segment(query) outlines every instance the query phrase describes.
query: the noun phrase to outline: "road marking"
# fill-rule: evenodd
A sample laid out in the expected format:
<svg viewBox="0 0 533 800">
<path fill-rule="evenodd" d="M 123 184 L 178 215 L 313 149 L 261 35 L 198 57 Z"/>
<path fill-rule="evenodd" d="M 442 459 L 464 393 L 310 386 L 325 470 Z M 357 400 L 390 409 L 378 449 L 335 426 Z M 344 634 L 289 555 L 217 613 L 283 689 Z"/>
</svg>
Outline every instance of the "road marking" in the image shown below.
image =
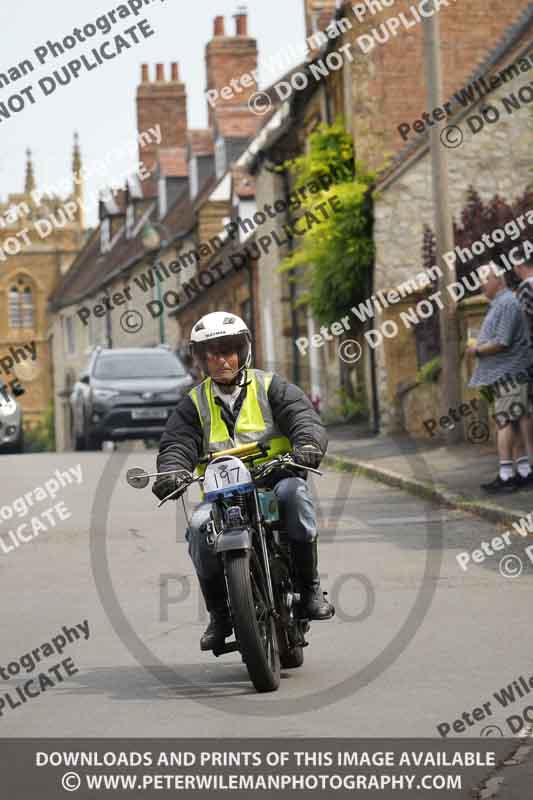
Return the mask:
<svg viewBox="0 0 533 800">
<path fill-rule="evenodd" d="M 405 524 L 409 523 L 414 524 L 440 522 L 444 521 L 443 516 L 441 515 L 431 517 L 430 515 L 419 515 L 421 516 L 398 517 L 376 518 L 372 518 L 368 520 L 368 523 L 372 525 L 382 525 Z"/>
</svg>

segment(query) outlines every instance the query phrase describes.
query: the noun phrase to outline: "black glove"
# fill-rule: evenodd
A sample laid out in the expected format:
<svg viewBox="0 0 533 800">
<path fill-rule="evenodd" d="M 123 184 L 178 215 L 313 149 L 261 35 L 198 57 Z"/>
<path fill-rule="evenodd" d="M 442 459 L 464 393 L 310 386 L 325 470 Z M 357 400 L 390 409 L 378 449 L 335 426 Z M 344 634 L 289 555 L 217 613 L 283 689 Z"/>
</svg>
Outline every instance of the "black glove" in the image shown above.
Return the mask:
<svg viewBox="0 0 533 800">
<path fill-rule="evenodd" d="M 300 445 L 302 446 L 295 447 L 292 456 L 295 462 L 303 466 L 314 468 L 318 468 L 322 459 L 322 453 L 315 445 Z"/>
<path fill-rule="evenodd" d="M 181 486 L 182 486 L 182 491 L 178 494 L 175 495 L 173 499 L 178 499 L 187 487 L 189 480 L 185 476 L 185 472 L 179 473 L 170 473 L 167 475 L 163 475 L 157 478 L 152 487 L 152 491 L 159 500 L 163 500 Z"/>
</svg>

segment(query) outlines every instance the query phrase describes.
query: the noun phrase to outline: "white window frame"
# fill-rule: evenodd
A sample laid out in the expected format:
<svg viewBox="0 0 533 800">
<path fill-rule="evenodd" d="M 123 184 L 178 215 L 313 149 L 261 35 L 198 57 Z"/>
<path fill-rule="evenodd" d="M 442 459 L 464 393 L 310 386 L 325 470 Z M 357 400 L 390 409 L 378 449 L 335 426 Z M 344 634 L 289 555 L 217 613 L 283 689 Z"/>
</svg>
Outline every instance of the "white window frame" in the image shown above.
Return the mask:
<svg viewBox="0 0 533 800">
<path fill-rule="evenodd" d="M 65 352 L 67 356 L 74 356 L 76 353 L 76 318 L 72 315 L 64 317 L 64 342 Z"/>
<path fill-rule="evenodd" d="M 108 216 L 101 222 L 101 237 L 100 235 L 101 251 L 103 253 L 107 253 L 111 248 L 111 222 Z"/>
</svg>

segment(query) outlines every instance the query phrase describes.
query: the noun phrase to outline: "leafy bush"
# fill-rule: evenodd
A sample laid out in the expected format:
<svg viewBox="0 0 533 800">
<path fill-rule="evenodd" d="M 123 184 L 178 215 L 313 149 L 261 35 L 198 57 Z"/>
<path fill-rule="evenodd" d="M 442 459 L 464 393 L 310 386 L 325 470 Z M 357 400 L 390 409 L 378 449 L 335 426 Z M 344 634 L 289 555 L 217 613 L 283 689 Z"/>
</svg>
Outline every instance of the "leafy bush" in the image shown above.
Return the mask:
<svg viewBox="0 0 533 800">
<path fill-rule="evenodd" d="M 334 178 L 334 183 L 326 190 L 307 195 L 303 203 L 304 214 L 337 197 L 339 210 L 328 214 L 328 218 L 310 228 L 293 254 L 285 259 L 278 269 L 282 272 L 303 268 L 301 275 L 307 291 L 302 295 L 300 303 L 309 303 L 315 318 L 322 324 L 328 325 L 348 314 L 352 306 L 366 299 L 369 275 L 374 258 L 372 202 L 370 192 L 375 176 L 354 160 L 353 142 L 340 117 L 334 125 L 321 124 L 309 139 L 309 153 L 284 164 L 295 180 L 295 191 L 327 174 Z"/>
<path fill-rule="evenodd" d="M 41 421 L 30 429 L 24 429 L 24 452 L 32 453 L 45 452 L 55 452 L 54 408 L 53 401 L 50 401 L 47 407 L 43 421 Z"/>
<path fill-rule="evenodd" d="M 363 386 L 359 386 L 353 399 L 345 389 L 340 389 L 336 393 L 340 400 L 340 404 L 333 408 L 328 412 L 322 414 L 322 418 L 325 424 L 332 424 L 342 422 L 355 423 L 368 419 L 368 410 L 365 391 Z"/>
<path fill-rule="evenodd" d="M 421 367 L 418 371 L 416 377 L 417 383 L 428 384 L 433 383 L 437 383 L 442 369 L 441 358 L 440 356 L 436 356 Z"/>
</svg>

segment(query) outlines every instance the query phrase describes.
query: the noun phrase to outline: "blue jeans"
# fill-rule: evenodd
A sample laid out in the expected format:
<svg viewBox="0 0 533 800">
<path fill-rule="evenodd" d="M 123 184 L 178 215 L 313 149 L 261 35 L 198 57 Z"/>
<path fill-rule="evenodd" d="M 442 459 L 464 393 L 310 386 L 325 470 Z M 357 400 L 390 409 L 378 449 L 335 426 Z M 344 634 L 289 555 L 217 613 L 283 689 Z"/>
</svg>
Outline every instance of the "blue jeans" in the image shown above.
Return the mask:
<svg viewBox="0 0 533 800">
<path fill-rule="evenodd" d="M 313 501 L 310 495 L 306 481 L 298 477 L 283 478 L 272 488 L 278 500 L 280 519 L 290 539 L 296 542 L 313 542 L 317 535 L 315 511 Z M 209 579 L 214 577 L 222 571 L 222 566 L 220 560 L 206 540 L 208 534 L 207 525 L 210 516 L 211 504 L 206 501 L 196 507 L 190 519 L 190 526 L 186 532 L 189 553 L 198 576 L 204 579 Z"/>
</svg>

